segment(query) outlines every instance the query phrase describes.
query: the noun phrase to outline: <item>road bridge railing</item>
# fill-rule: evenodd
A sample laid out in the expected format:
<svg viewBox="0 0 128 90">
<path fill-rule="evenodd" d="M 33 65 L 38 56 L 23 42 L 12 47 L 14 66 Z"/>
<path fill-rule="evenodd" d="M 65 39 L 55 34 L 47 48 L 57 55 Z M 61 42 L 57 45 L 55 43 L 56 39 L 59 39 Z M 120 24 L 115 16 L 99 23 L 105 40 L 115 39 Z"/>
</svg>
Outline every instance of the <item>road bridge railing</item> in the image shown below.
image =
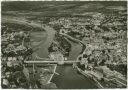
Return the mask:
<svg viewBox="0 0 128 90">
<path fill-rule="evenodd" d="M 25 64 L 71 64 L 81 62 L 79 61 L 63 61 L 59 60 L 61 61 L 24 61 Z"/>
</svg>

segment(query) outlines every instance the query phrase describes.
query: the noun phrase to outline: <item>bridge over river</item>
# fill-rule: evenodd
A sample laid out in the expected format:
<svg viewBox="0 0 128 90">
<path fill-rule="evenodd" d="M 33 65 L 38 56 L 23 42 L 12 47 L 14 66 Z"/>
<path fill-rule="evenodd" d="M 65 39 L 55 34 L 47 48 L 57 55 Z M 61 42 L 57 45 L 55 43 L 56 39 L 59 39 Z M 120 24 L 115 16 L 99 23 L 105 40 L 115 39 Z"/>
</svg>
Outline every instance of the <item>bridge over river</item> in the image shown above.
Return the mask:
<svg viewBox="0 0 128 90">
<path fill-rule="evenodd" d="M 55 83 L 58 88 L 63 89 L 61 88 L 66 89 L 66 88 L 69 89 L 80 89 L 80 88 L 82 89 L 97 88 L 93 83 L 93 82 L 89 80 L 89 79 L 82 75 L 77 73 L 77 71 L 73 69 L 72 65 L 65 64 L 63 65 L 58 65 L 56 69 L 56 72 L 60 74 L 58 75 L 54 74 L 53 78 L 52 78 L 51 82 Z M 48 47 L 47 45 L 50 45 L 52 43 L 55 32 L 55 30 L 51 28 L 50 27 L 50 30 L 49 27 L 45 28 L 47 33 L 48 33 L 48 34 L 47 38 L 50 38 L 48 39 L 46 39 L 45 44 L 42 43 L 42 45 L 40 45 L 40 49 L 35 53 L 40 57 L 44 57 L 42 58 L 46 57 L 46 54 Z M 76 59 L 80 52 L 81 52 L 82 48 L 80 44 L 73 43 L 71 42 L 72 47 L 70 53 L 69 52 L 69 56 L 68 60 L 75 60 L 73 61 L 65 61 L 65 63 L 68 62 L 68 63 L 75 62 Z M 47 49 L 44 49 L 45 48 Z M 48 57 L 48 54 L 47 55 Z"/>
<path fill-rule="evenodd" d="M 93 82 L 89 80 L 89 79 L 78 73 L 77 72 L 77 71 L 73 69 L 72 65 L 63 65 L 61 66 L 57 66 L 56 72 L 60 74 L 61 75 L 54 75 L 52 79 L 52 82 L 56 84 L 58 88 L 65 89 L 65 88 L 72 89 L 86 89 L 97 88 L 97 87 L 93 85 Z M 50 46 L 54 38 L 55 34 L 56 31 L 52 28 L 48 26 L 44 26 L 46 27 L 43 27 L 44 30 L 45 28 L 46 34 L 47 32 L 46 39 L 41 41 L 41 43 L 36 46 L 40 48 L 33 54 L 33 56 L 34 58 L 36 54 L 37 55 L 42 58 L 44 58 L 48 57 L 48 50 L 49 44 Z M 78 44 L 71 42 L 72 47 L 70 53 L 69 58 L 67 59 L 72 60 L 76 60 L 77 56 L 78 56 L 82 49 L 81 45 L 79 44 Z M 37 27 L 42 28 L 41 24 L 35 22 L 29 23 L 24 20 L 17 19 L 13 18 L 7 18 L 7 22 L 11 22 L 19 24 L 23 24 L 28 25 L 33 27 Z M 31 33 L 35 33 L 33 32 L 32 32 Z M 35 34 L 31 34 L 33 35 Z M 31 36 L 33 37 L 35 36 Z"/>
</svg>

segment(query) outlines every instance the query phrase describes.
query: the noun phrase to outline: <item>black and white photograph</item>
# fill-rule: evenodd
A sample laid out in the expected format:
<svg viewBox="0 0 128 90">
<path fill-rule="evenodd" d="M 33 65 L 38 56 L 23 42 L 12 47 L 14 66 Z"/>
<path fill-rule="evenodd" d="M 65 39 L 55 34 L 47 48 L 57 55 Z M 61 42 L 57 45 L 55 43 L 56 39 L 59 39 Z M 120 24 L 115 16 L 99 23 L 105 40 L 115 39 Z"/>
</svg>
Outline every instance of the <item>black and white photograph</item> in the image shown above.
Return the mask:
<svg viewBox="0 0 128 90">
<path fill-rule="evenodd" d="M 97 1 L 54 1 L 17 1 L 2 0 L 1 3 L 1 88 L 4 89 L 118 89 L 127 89 L 127 1 Z"/>
</svg>

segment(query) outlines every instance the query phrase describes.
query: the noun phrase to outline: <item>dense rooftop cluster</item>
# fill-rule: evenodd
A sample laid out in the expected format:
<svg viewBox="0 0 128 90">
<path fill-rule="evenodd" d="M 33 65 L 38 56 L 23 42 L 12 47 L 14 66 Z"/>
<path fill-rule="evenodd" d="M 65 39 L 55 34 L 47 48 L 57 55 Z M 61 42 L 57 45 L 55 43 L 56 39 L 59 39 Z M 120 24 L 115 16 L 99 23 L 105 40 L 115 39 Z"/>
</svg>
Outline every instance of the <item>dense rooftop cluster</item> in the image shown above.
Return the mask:
<svg viewBox="0 0 128 90">
<path fill-rule="evenodd" d="M 9 23 L 10 26 L 7 25 L 9 24 L 4 23 L 2 23 L 2 46 L 1 44 L 2 51 L 1 49 L 2 53 L 1 52 L 2 56 L 2 74 L 1 72 L 2 76 L 2 87 L 5 88 L 28 88 L 28 84 L 29 84 L 27 79 L 25 75 L 29 72 L 24 73 L 24 69 L 26 72 L 26 70 L 23 63 L 25 59 L 26 60 L 30 60 L 31 59 L 32 49 L 30 45 L 30 36 L 29 31 L 23 31 L 22 28 L 17 28 L 20 27 L 15 25 L 15 28 L 11 27 L 11 26 Z"/>
<path fill-rule="evenodd" d="M 99 68 L 103 70 L 103 71 L 102 74 L 104 74 L 107 76 L 102 78 L 111 77 L 111 76 L 116 78 L 117 80 L 117 84 L 114 80 L 115 84 L 111 84 L 114 82 L 112 80 L 110 85 L 106 84 L 105 83 L 105 87 L 115 87 L 120 86 L 118 87 L 124 87 L 120 85 L 119 86 L 118 80 L 119 77 L 121 80 L 125 80 L 127 73 L 127 67 L 126 62 L 127 64 L 126 45 L 126 35 L 127 30 L 126 23 L 126 15 L 118 14 L 103 14 L 99 13 L 95 15 L 94 16 L 93 14 L 91 18 L 75 17 L 66 17 L 54 18 L 50 18 L 50 22 L 48 24 L 54 28 L 58 33 L 60 35 L 66 34 L 67 35 L 79 40 L 83 41 L 84 44 L 85 42 L 86 48 L 83 53 L 82 53 L 78 59 L 79 60 L 81 61 L 80 66 L 80 68 L 84 68 L 83 70 L 89 69 L 87 68 L 90 67 L 93 69 L 99 70 Z M 64 40 L 58 40 L 58 42 L 62 42 Z M 113 75 L 110 75 L 110 73 L 113 73 Z M 98 78 L 98 75 L 95 76 Z M 96 68 L 97 66 L 98 68 L 98 69 Z M 105 73 L 103 73 L 103 72 L 107 72 Z M 94 75 L 96 74 L 94 73 L 93 73 Z M 94 67 L 93 65 L 94 63 Z"/>
<path fill-rule="evenodd" d="M 34 49 L 31 47 L 30 38 L 30 31 L 42 31 L 47 26 L 56 30 L 54 39 L 52 43 L 48 49 L 50 59 L 54 60 L 54 61 L 58 60 L 58 64 L 63 65 L 64 63 L 63 61 L 67 59 L 74 43 L 81 44 L 82 50 L 78 57 L 76 59 L 77 63 L 73 63 L 73 67 L 77 69 L 81 73 L 95 82 L 99 88 L 103 87 L 97 83 L 99 82 L 103 84 L 104 88 L 122 88 L 126 87 L 127 67 L 127 20 L 126 7 L 125 2 L 113 2 L 115 3 L 107 2 L 93 2 L 95 3 L 89 2 L 74 2 L 67 4 L 67 2 L 49 3 L 50 2 L 33 2 L 29 3 L 25 2 L 8 2 L 10 3 L 2 2 L 2 11 L 3 9 L 2 15 L 7 16 L 4 18 L 13 17 L 18 20 L 23 19 L 27 23 L 24 27 L 24 24 L 19 25 L 12 23 L 2 23 L 1 38 L 2 43 L 1 48 L 2 48 L 1 52 L 2 70 L 2 88 L 58 88 L 55 84 L 50 82 L 52 75 L 57 74 L 54 70 L 56 69 L 57 64 L 54 65 L 50 64 L 40 65 L 44 67 L 37 70 L 33 63 L 33 68 L 29 69 L 25 67 L 24 62 L 26 60 L 33 60 L 32 55 Z M 36 29 L 34 26 L 39 25 Z M 33 26 L 29 26 L 31 23 Z M 30 72 L 32 74 L 29 76 Z M 34 21 L 36 25 L 34 24 L 33 25 Z M 38 44 L 37 42 L 34 43 Z"/>
<path fill-rule="evenodd" d="M 54 28 L 56 29 L 59 34 L 63 33 L 73 37 L 77 39 L 82 40 L 85 44 L 89 44 L 92 45 L 92 48 L 101 50 L 106 49 L 114 50 L 116 56 L 117 54 L 122 58 L 120 62 L 125 63 L 126 63 L 126 30 L 126 17 L 124 14 L 122 18 L 120 14 L 117 15 L 113 14 L 108 15 L 99 13 L 96 15 L 92 15 L 92 18 L 76 17 L 67 17 L 55 18 L 51 18 L 49 24 Z M 111 52 L 108 53 L 111 54 L 113 56 Z M 124 19 L 125 21 L 125 22 L 123 21 Z M 99 22 L 99 24 L 96 23 Z"/>
</svg>

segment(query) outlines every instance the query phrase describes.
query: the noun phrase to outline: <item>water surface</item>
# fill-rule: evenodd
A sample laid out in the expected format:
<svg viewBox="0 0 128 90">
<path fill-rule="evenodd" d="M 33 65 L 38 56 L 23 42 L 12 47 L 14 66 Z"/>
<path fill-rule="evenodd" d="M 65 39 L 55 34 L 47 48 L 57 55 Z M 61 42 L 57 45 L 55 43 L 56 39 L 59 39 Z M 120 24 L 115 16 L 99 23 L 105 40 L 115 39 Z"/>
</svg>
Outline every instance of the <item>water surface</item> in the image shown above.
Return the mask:
<svg viewBox="0 0 128 90">
<path fill-rule="evenodd" d="M 75 70 L 73 69 L 72 65 L 63 65 L 61 66 L 57 66 L 56 72 L 60 74 L 61 75 L 54 75 L 52 79 L 52 82 L 56 84 L 58 88 L 63 89 L 87 89 L 96 88 L 90 80 L 84 76 L 80 74 Z M 46 30 L 47 34 L 48 35 L 42 34 L 43 35 L 45 35 L 43 36 L 42 36 L 42 40 L 39 46 L 38 44 L 37 47 L 40 47 L 38 48 L 40 49 L 35 52 L 38 56 L 43 58 L 48 57 L 48 48 L 49 46 L 52 42 L 54 38 L 55 32 L 54 30 L 48 27 L 44 28 L 48 30 Z M 72 46 L 69 56 L 69 58 L 67 59 L 72 60 L 76 60 L 77 57 L 80 53 L 82 49 L 81 45 L 79 44 L 74 43 L 70 42 Z M 37 32 L 39 33 L 33 34 L 34 35 L 33 38 L 35 37 L 35 39 L 38 38 L 38 34 L 40 35 L 41 32 Z M 43 37 L 45 36 L 47 36 L 46 38 Z M 35 36 L 36 34 L 37 36 L 37 37 Z"/>
</svg>

